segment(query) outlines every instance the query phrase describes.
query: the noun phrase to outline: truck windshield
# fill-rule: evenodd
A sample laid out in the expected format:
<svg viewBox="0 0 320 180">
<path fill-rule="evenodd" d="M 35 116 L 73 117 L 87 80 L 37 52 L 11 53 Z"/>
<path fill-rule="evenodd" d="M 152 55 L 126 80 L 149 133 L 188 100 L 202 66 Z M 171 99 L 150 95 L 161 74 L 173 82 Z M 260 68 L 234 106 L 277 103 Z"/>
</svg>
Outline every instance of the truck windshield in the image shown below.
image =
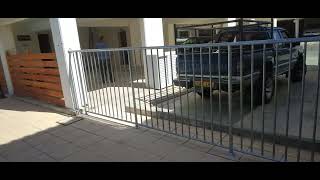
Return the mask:
<svg viewBox="0 0 320 180">
<path fill-rule="evenodd" d="M 268 36 L 266 32 L 250 31 L 245 31 L 247 32 L 243 32 L 243 41 L 260 40 L 264 40 L 268 39 Z M 225 32 L 220 35 L 218 42 L 234 42 L 239 41 L 240 37 L 239 36 L 239 32 L 237 31 L 234 31 L 230 32 Z"/>
</svg>

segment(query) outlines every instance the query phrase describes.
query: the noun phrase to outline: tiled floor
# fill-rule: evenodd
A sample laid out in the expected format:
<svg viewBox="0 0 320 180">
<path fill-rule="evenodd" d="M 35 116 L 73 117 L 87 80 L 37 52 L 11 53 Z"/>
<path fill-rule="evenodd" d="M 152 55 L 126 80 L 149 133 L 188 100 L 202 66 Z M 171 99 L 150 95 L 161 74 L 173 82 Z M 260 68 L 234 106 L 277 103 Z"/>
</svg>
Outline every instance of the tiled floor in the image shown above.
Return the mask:
<svg viewBox="0 0 320 180">
<path fill-rule="evenodd" d="M 5 99 L 0 99 L 0 162 L 13 161 L 70 161 L 109 161 L 113 162 L 134 161 L 150 161 L 154 162 L 163 161 L 185 161 L 216 162 L 251 161 L 265 161 L 265 160 L 255 157 L 238 153 L 234 156 L 230 156 L 228 150 L 199 142 L 149 129 L 141 128 L 137 129 L 109 121 L 100 122 L 95 120 L 85 119 L 76 122 L 66 126 L 56 123 L 56 122 L 68 117 L 40 107 L 23 102 L 13 98 L 7 98 Z M 38 122 L 42 123 L 38 127 Z"/>
</svg>

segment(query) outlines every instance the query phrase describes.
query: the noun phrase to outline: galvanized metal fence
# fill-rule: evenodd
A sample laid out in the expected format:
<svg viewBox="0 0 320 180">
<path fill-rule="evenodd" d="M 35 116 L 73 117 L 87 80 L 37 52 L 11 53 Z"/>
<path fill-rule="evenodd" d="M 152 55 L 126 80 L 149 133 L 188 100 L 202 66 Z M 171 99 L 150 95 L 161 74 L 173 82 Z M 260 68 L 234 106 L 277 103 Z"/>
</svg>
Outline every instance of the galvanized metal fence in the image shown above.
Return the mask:
<svg viewBox="0 0 320 180">
<path fill-rule="evenodd" d="M 318 110 L 319 86 L 320 73 L 319 68 L 319 37 L 300 38 L 281 40 L 269 40 L 234 42 L 194 45 L 104 49 L 70 50 L 70 80 L 73 90 L 74 108 L 85 114 L 110 117 L 123 121 L 133 123 L 138 127 L 143 126 L 207 143 L 228 148 L 231 154 L 235 151 L 242 152 L 278 161 L 320 161 Z"/>
</svg>

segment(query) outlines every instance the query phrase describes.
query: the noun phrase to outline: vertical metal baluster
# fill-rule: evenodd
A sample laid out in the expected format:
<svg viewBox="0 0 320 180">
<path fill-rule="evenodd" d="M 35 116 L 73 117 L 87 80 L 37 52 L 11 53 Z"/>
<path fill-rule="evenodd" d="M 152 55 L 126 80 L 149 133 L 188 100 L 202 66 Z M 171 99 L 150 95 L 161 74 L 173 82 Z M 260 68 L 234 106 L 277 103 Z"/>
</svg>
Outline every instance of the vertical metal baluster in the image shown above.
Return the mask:
<svg viewBox="0 0 320 180">
<path fill-rule="evenodd" d="M 232 81 L 231 83 L 232 79 L 232 56 L 231 47 L 232 46 L 228 45 L 228 103 L 229 109 L 228 107 L 229 113 L 229 126 L 228 130 L 229 138 L 229 151 L 232 155 L 233 153 L 233 143 L 232 126 Z"/>
<path fill-rule="evenodd" d="M 88 109 L 87 111 L 88 99 L 87 94 L 84 89 L 87 89 L 87 83 L 86 83 L 87 81 L 85 80 L 87 76 L 86 75 L 84 68 L 84 65 L 82 52 L 78 52 L 76 53 L 77 55 L 77 59 L 79 59 L 79 72 L 82 72 L 83 74 L 83 76 L 81 76 L 81 83 L 83 88 L 82 91 L 84 99 L 84 108 L 85 106 L 84 110 L 85 110 L 84 114 L 87 114 Z M 82 69 L 80 65 L 80 63 L 82 65 Z"/>
<path fill-rule="evenodd" d="M 300 161 L 301 145 L 302 139 L 301 141 L 302 136 L 302 132 L 303 118 L 304 101 L 304 97 L 305 81 L 305 64 L 306 60 L 307 46 L 307 42 L 304 42 L 304 47 L 303 64 L 303 75 L 302 84 L 301 101 L 300 113 L 299 130 L 299 142 L 297 158 L 298 163 Z"/>
<path fill-rule="evenodd" d="M 101 60 L 98 54 L 97 59 L 100 73 L 99 71 L 99 73 L 101 77 L 102 82 L 101 82 L 100 86 L 101 84 L 101 89 L 99 86 L 99 92 L 101 103 L 101 107 L 102 111 L 101 115 L 103 115 L 103 110 L 102 106 L 104 106 L 106 109 L 106 107 L 105 103 L 102 102 L 106 102 L 105 101 L 105 97 L 103 89 L 104 81 L 103 83 L 104 71 L 105 70 L 102 70 L 103 72 L 102 74 L 101 71 L 101 69 L 105 69 L 103 68 L 104 67 L 100 65 L 103 63 L 100 62 Z M 102 88 L 102 94 L 103 96 L 101 96 L 100 92 L 101 90 Z M 102 54 L 104 52 L 98 52 Z M 101 100 L 101 98 L 104 100 L 104 101 Z"/>
<path fill-rule="evenodd" d="M 151 95 L 150 86 L 151 88 L 150 84 L 150 80 L 148 66 L 147 57 L 147 53 L 146 49 L 144 49 L 146 64 L 145 62 L 146 66 L 146 70 L 148 82 L 148 91 L 150 103 L 149 101 L 150 114 L 152 115 L 150 115 L 151 121 L 151 126 L 153 129 L 153 117 L 152 112 L 151 99 Z"/>
<path fill-rule="evenodd" d="M 162 82 L 160 72 L 160 60 L 159 56 L 158 47 L 156 50 L 157 54 L 157 58 L 158 72 L 159 83 L 160 93 L 161 109 L 161 115 L 163 115 L 163 107 L 162 92 L 162 84 L 161 86 Z M 164 131 L 164 118 L 161 118 L 162 122 L 162 127 Z"/>
<path fill-rule="evenodd" d="M 121 65 L 120 65 L 120 68 L 119 66 L 121 73 L 119 73 L 119 85 L 122 86 L 122 96 L 121 96 L 123 100 L 124 107 L 125 121 L 128 121 L 127 113 L 125 109 L 126 109 L 126 101 L 125 90 L 124 90 L 126 85 L 125 82 L 125 77 L 124 72 L 121 71 Z M 123 51 L 119 51 L 118 50 L 118 54 L 119 58 L 121 58 L 121 56 L 120 52 L 122 52 L 122 57 L 124 57 L 124 55 Z M 119 60 L 119 65 L 120 63 L 121 64 L 120 61 Z M 120 60 L 122 59 L 118 59 Z"/>
<path fill-rule="evenodd" d="M 93 96 L 93 99 L 95 107 L 94 110 L 95 108 L 95 113 L 99 114 L 99 111 L 96 110 L 98 107 L 97 101 L 98 97 L 97 98 L 97 93 L 93 93 L 95 92 L 97 88 L 96 87 L 95 79 L 97 78 L 96 73 L 94 71 L 93 62 L 92 58 L 93 59 L 91 54 L 93 54 L 93 52 L 88 54 L 90 55 L 90 58 L 91 64 L 92 74 L 94 77 L 92 80 L 93 86 L 94 90 L 93 88 L 92 94 L 96 95 L 95 96 L 95 99 Z"/>
<path fill-rule="evenodd" d="M 137 67 L 137 60 L 136 56 L 135 49 L 131 50 L 133 51 L 133 60 L 134 58 L 133 66 L 135 70 L 136 78 L 137 83 L 139 84 L 139 79 Z M 142 112 L 140 98 L 140 88 L 138 85 L 137 89 L 138 93 L 139 106 L 140 116 L 140 121 L 142 125 Z M 134 99 L 133 97 L 134 102 L 136 102 L 136 98 L 134 95 Z"/>
<path fill-rule="evenodd" d="M 123 112 L 125 115 L 125 101 L 124 104 L 124 108 L 122 105 L 122 96 L 121 96 L 119 87 L 121 83 L 121 78 L 120 80 L 119 74 L 121 74 L 121 64 L 119 60 L 116 60 L 115 53 L 115 52 L 110 55 L 113 55 L 115 62 L 115 69 L 113 77 L 114 81 L 114 85 L 116 82 L 116 80 L 120 82 L 117 82 L 118 95 L 120 107 L 121 114 L 121 118 L 123 121 L 123 115 L 124 117 Z M 117 64 L 119 64 L 119 67 L 117 71 L 117 68 Z M 116 97 L 116 94 L 115 95 Z"/>
<path fill-rule="evenodd" d="M 182 103 L 181 92 L 181 88 L 180 73 L 180 67 L 181 59 L 180 60 L 177 64 L 178 75 L 179 87 L 179 98 L 180 102 L 179 100 L 180 104 L 180 119 L 182 130 L 181 128 L 182 137 L 183 135 L 184 130 L 183 132 L 184 127 L 183 129 L 184 124 L 183 121 L 182 117 L 183 119 L 182 108 Z M 177 49 L 178 57 L 180 56 L 180 59 L 181 57 L 179 53 L 179 48 Z"/>
<path fill-rule="evenodd" d="M 192 55 L 192 61 L 193 77 L 193 83 L 194 93 L 195 109 L 195 119 L 194 117 L 196 124 L 196 138 L 197 136 L 197 120 L 198 122 L 197 116 L 197 112 L 198 110 L 196 96 L 197 96 L 195 84 L 195 69 L 194 54 L 194 48 L 191 49 Z"/>
<path fill-rule="evenodd" d="M 186 53 L 186 48 L 184 48 L 184 54 L 185 70 L 185 81 L 186 79 L 185 83 L 187 92 L 186 97 L 187 95 L 187 112 L 188 128 L 189 138 L 191 138 L 190 129 L 190 122 L 189 107 L 189 98 L 188 93 L 189 95 L 188 91 L 188 87 L 189 89 L 187 78 L 188 80 L 187 75 L 187 68 Z"/>
<path fill-rule="evenodd" d="M 153 56 L 153 49 L 150 49 L 151 53 L 151 56 L 152 70 L 153 83 L 154 89 L 154 93 L 155 103 L 156 101 L 157 97 L 156 96 L 156 89 L 155 82 L 154 71 L 155 73 L 154 69 Z M 156 120 L 157 128 L 159 129 L 158 110 L 157 106 L 158 106 L 157 104 L 158 103 L 156 103 L 155 107 L 156 109 Z"/>
<path fill-rule="evenodd" d="M 175 97 L 176 99 L 175 94 L 175 90 L 174 92 L 175 86 L 173 82 L 174 81 L 173 74 L 173 65 L 172 60 L 173 62 L 172 55 L 172 51 L 171 53 L 172 49 L 170 48 L 169 47 L 170 54 L 171 70 L 172 81 L 173 85 L 172 84 L 173 98 L 173 107 L 174 115 L 175 131 L 176 135 L 177 133 L 177 126 L 176 111 L 176 107 L 175 102 L 176 104 Z"/>
<path fill-rule="evenodd" d="M 144 112 L 145 117 L 145 121 L 147 127 L 148 125 L 148 123 L 147 116 L 148 118 L 147 113 L 146 105 L 145 94 L 145 86 L 144 84 L 142 88 L 143 92 L 143 99 L 145 114 Z M 142 49 L 138 51 L 140 52 L 140 61 L 141 65 L 140 70 L 141 76 L 145 77 L 143 78 L 146 79 L 144 71 L 143 67 L 144 68 L 143 62 L 141 60 L 143 60 L 143 52 L 142 54 L 143 49 Z M 145 65 L 147 65 L 146 62 Z M 142 118 L 142 115 L 141 116 Z"/>
<path fill-rule="evenodd" d="M 131 105 L 129 91 L 129 87 L 127 86 L 130 86 L 130 82 L 130 77 L 129 77 L 125 79 L 129 79 L 127 82 L 126 80 L 126 83 L 129 82 L 129 85 L 126 84 L 127 94 L 127 96 L 128 100 L 127 98 L 129 105 L 130 109 L 131 107 Z M 130 116 L 130 120 L 132 123 L 132 115 L 131 111 L 129 111 Z M 128 62 L 131 61 L 129 57 L 129 54 L 127 50 L 127 54 Z M 121 51 L 124 53 L 125 51 L 126 50 Z M 130 76 L 130 71 L 129 74 L 128 76 Z"/>
<path fill-rule="evenodd" d="M 87 95 L 88 93 L 88 111 L 91 112 L 93 104 L 92 100 L 92 96 L 90 96 L 90 91 L 93 87 L 92 86 L 91 74 L 89 66 L 88 54 L 87 52 L 83 52 L 83 55 L 85 60 L 85 64 L 84 68 L 86 73 L 87 73 L 87 78 L 86 80 L 88 85 L 88 89 L 86 90 L 88 90 Z"/>
<path fill-rule="evenodd" d="M 80 74 L 76 76 L 78 76 L 80 80 L 79 84 L 80 90 L 81 91 L 80 96 L 83 102 L 84 112 L 85 115 L 86 113 L 86 101 L 85 97 L 84 90 L 83 91 L 84 87 L 82 77 L 80 68 L 80 64 L 81 62 L 79 61 L 78 52 L 73 52 L 75 62 L 77 69 L 76 71 Z"/>
<path fill-rule="evenodd" d="M 213 91 L 212 82 L 212 72 L 211 57 L 211 52 L 212 50 L 210 46 L 208 50 L 209 62 L 209 74 L 210 78 L 209 76 L 210 81 L 209 79 L 210 83 L 210 108 L 211 128 L 211 141 L 212 145 L 214 143 L 213 132 L 213 107 L 212 102 L 213 104 L 212 100 L 213 101 L 212 95 Z"/>
<path fill-rule="evenodd" d="M 111 113 L 112 111 L 112 117 L 115 117 L 114 107 L 113 107 L 114 105 L 113 100 L 113 96 L 112 92 L 110 88 L 111 88 L 111 83 L 109 73 L 110 73 L 109 64 L 110 63 L 111 66 L 112 57 L 111 59 L 112 55 L 111 57 L 110 54 L 110 52 L 106 52 L 106 56 L 107 60 L 106 63 L 107 73 L 106 71 L 108 79 L 107 81 L 109 82 L 108 87 L 106 90 L 108 94 L 108 90 L 109 90 L 110 100 L 111 100 L 110 104 L 111 104 L 110 106 L 108 102 L 109 108 L 112 108 Z M 108 60 L 108 56 L 110 56 L 110 59 L 111 60 Z M 111 61 L 109 62 L 107 61 Z"/>
<path fill-rule="evenodd" d="M 132 69 L 131 60 L 129 58 L 128 56 L 128 58 L 129 70 L 130 80 L 132 92 L 133 102 L 134 109 L 135 123 L 135 127 L 138 128 L 138 121 L 136 109 L 135 93 L 134 89 L 133 80 Z M 127 50 L 127 53 L 128 55 L 129 56 L 129 52 Z M 130 98 L 129 101 L 130 103 Z"/>
<path fill-rule="evenodd" d="M 170 119 L 169 108 L 170 110 L 169 105 L 168 91 L 168 87 L 167 78 L 169 78 L 167 74 L 167 69 L 166 71 L 167 65 L 166 57 L 165 53 L 165 49 L 163 49 L 164 63 L 165 77 L 166 91 L 166 95 L 167 101 L 166 99 L 167 103 L 167 112 L 168 118 L 167 116 L 169 132 L 171 132 L 170 123 L 171 123 L 170 121 L 171 117 Z"/>
<path fill-rule="evenodd" d="M 94 62 L 97 78 L 95 80 L 97 89 L 96 91 L 98 95 L 99 98 L 97 99 L 98 107 L 98 112 L 99 114 L 103 114 L 101 113 L 99 113 L 99 109 L 102 112 L 102 106 L 101 108 L 102 104 L 100 91 L 99 80 L 101 78 L 99 78 L 101 75 L 101 73 L 97 71 L 100 71 L 100 68 L 98 64 L 97 66 L 97 61 L 100 62 L 97 59 L 99 56 L 97 52 L 96 51 L 97 57 L 97 58 L 94 56 L 93 55 Z"/>
<path fill-rule="evenodd" d="M 111 106 L 110 108 L 109 97 L 110 97 L 108 91 L 108 76 L 106 74 L 107 71 L 108 73 L 107 69 L 105 69 L 104 65 L 103 68 L 103 72 L 104 72 L 103 74 L 106 80 L 106 84 L 105 82 L 104 86 L 106 89 L 105 95 L 106 93 L 105 99 L 107 99 L 108 113 L 109 115 L 107 116 L 111 116 L 110 110 Z M 106 59 L 107 61 L 105 62 L 107 67 L 108 63 L 107 65 L 108 58 L 106 50 L 104 53 L 105 57 L 106 55 Z M 110 53 L 112 52 L 107 52 Z"/>
<path fill-rule="evenodd" d="M 108 110 L 109 116 L 110 114 L 110 109 L 108 97 L 108 94 L 105 93 L 103 89 L 103 95 L 104 95 L 103 99 L 104 99 L 105 105 L 106 117 L 107 115 L 107 108 Z M 104 66 L 102 66 L 103 70 L 103 72 L 102 76 L 105 77 L 105 71 Z M 107 91 L 107 87 L 103 82 L 102 86 L 106 88 L 106 92 Z M 106 55 L 106 53 L 105 50 L 103 54 Z M 107 101 L 105 101 L 106 97 L 107 99 Z M 108 56 L 104 56 L 106 57 Z M 108 104 L 108 107 L 107 106 Z"/>
<path fill-rule="evenodd" d="M 288 136 L 289 127 L 290 111 L 290 97 L 291 93 L 290 89 L 291 83 L 290 84 L 291 78 L 291 69 L 292 53 L 292 43 L 290 43 L 290 52 L 289 63 L 288 80 L 287 78 L 288 86 L 287 92 L 288 96 L 287 101 L 287 105 L 286 122 L 286 127 L 285 134 L 287 138 Z M 285 148 L 285 154 L 284 157 L 286 162 L 287 160 L 287 154 L 288 150 L 288 146 L 286 143 Z"/>
<path fill-rule="evenodd" d="M 117 101 L 117 97 L 115 95 L 115 82 L 111 82 L 111 79 L 110 74 L 112 74 L 112 77 L 115 71 L 113 71 L 112 64 L 112 57 L 109 52 L 110 62 L 110 68 L 109 70 L 109 66 L 107 63 L 107 68 L 109 75 L 107 76 L 109 76 L 108 80 L 109 78 L 110 87 L 110 91 L 112 106 L 111 106 L 113 110 L 112 109 L 113 113 L 114 118 L 116 113 L 118 118 L 119 117 L 118 112 Z M 115 55 L 114 53 L 114 57 L 113 55 L 115 62 L 116 64 L 117 62 Z M 116 102 L 115 103 L 116 108 L 112 107 L 114 106 L 114 103 L 112 102 Z M 116 109 L 117 113 L 114 112 L 114 109 Z M 113 77 L 112 78 L 113 80 Z M 112 87 L 113 85 L 113 88 Z M 112 91 L 113 90 L 113 93 Z"/>
<path fill-rule="evenodd" d="M 277 125 L 276 127 L 277 115 L 277 84 L 278 68 L 278 44 L 276 44 L 276 56 L 275 61 L 276 65 L 275 72 L 275 87 L 274 104 L 274 118 L 273 135 L 273 144 L 272 157 L 275 158 L 275 151 L 276 135 L 276 129 Z"/>
<path fill-rule="evenodd" d="M 109 83 L 113 85 L 113 92 L 112 96 L 114 97 L 115 105 L 115 107 L 117 118 L 119 118 L 118 105 L 115 89 L 115 84 L 114 80 L 115 82 L 114 75 L 115 71 L 113 70 L 112 55 L 110 55 L 110 67 L 109 71 L 110 69 L 109 75 L 112 74 L 112 77 L 113 78 L 109 77 L 110 81 L 111 81 L 111 78 L 112 80 L 112 82 Z M 116 64 L 116 59 L 114 59 L 114 60 Z M 110 53 L 112 53 L 111 50 Z"/>
<path fill-rule="evenodd" d="M 125 107 L 123 108 L 126 109 L 126 102 L 127 100 L 129 104 L 129 108 L 131 107 L 130 104 L 130 100 L 129 96 L 130 95 L 126 96 L 126 92 L 128 94 L 129 91 L 127 85 L 128 87 L 126 79 L 129 79 L 126 76 L 126 70 L 125 68 L 125 72 L 123 72 L 121 73 L 122 79 L 122 89 L 123 95 L 122 95 L 124 99 L 124 105 Z M 126 60 L 125 59 L 125 55 L 124 50 L 120 50 L 119 53 L 119 58 L 123 57 L 122 58 L 123 62 Z M 125 112 L 126 121 L 129 121 L 128 119 L 128 115 L 126 111 L 125 109 Z M 129 109 L 129 115 L 130 122 L 131 120 L 132 122 L 131 116 L 131 112 Z M 122 64 L 124 64 L 125 67 L 125 63 Z M 121 55 L 120 54 L 121 51 Z"/>
<path fill-rule="evenodd" d="M 72 62 L 73 62 L 71 57 L 72 57 L 71 53 L 69 51 L 68 55 L 69 53 L 69 69 L 70 75 L 68 79 L 71 86 L 71 97 L 72 101 L 73 109 L 77 111 L 79 110 L 77 99 L 75 91 L 75 82 L 74 77 L 77 76 L 73 74 Z"/>
<path fill-rule="evenodd" d="M 261 140 L 261 154 L 263 157 L 264 153 L 264 112 L 265 96 L 265 54 L 266 44 L 263 44 L 263 74 L 262 91 L 262 130 L 261 137 L 262 135 Z"/>
<path fill-rule="evenodd" d="M 203 66 L 202 51 L 202 47 L 200 47 L 200 63 L 201 79 L 201 84 L 202 98 L 201 96 L 202 100 L 201 103 L 202 107 L 201 112 L 202 112 L 203 128 L 203 137 L 205 142 L 205 123 L 204 108 L 204 95 L 203 80 Z"/>
<path fill-rule="evenodd" d="M 250 97 L 251 101 L 250 103 L 251 107 L 251 117 L 250 132 L 251 136 L 250 147 L 251 152 L 253 152 L 253 143 L 254 139 L 253 134 L 253 104 L 254 106 L 253 101 L 253 97 L 254 99 L 253 92 L 254 83 L 253 79 L 254 65 L 254 45 L 251 45 L 251 99 Z"/>
<path fill-rule="evenodd" d="M 220 134 L 220 145 L 222 145 L 222 137 L 223 139 L 222 134 L 222 112 L 221 91 L 221 57 L 220 46 L 218 46 L 218 76 L 219 92 L 219 115 L 218 113 L 219 118 Z"/>
<path fill-rule="evenodd" d="M 316 133 L 317 127 L 318 111 L 318 107 L 319 91 L 319 87 L 320 71 L 320 42 L 318 42 L 319 45 L 318 54 L 319 52 L 318 57 L 318 73 L 317 84 L 316 99 L 315 104 L 314 119 L 313 130 L 312 137 L 312 141 L 315 146 L 316 142 Z M 315 151 L 313 147 L 311 154 L 311 161 L 314 162 L 314 155 Z"/>
<path fill-rule="evenodd" d="M 243 129 L 243 47 L 244 46 L 240 45 L 240 117 L 241 129 Z M 240 142 L 241 150 L 243 150 L 243 138 L 241 134 L 240 138 Z"/>
</svg>

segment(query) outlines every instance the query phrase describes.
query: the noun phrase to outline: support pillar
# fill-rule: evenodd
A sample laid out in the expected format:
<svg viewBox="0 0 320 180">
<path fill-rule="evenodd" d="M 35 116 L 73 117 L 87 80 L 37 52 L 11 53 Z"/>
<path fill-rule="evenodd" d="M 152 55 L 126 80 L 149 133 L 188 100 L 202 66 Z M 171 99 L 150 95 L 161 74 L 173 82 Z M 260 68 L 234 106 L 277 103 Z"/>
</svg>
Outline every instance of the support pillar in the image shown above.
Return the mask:
<svg viewBox="0 0 320 180">
<path fill-rule="evenodd" d="M 15 53 L 16 51 L 14 36 L 10 25 L 5 25 L 7 26 L 1 26 L 0 29 L 0 51 L 1 61 L 5 78 L 6 83 L 8 92 L 7 96 L 8 95 L 10 96 L 14 94 L 14 90 L 10 74 L 9 69 L 9 67 L 7 63 L 7 58 L 6 54 L 7 52 L 11 53 Z"/>
<path fill-rule="evenodd" d="M 81 103 L 80 93 L 80 89 L 78 86 L 78 78 L 74 78 L 76 69 L 75 68 L 74 63 L 70 63 L 70 60 L 74 60 L 72 58 L 70 59 L 69 55 L 68 50 L 72 49 L 73 50 L 80 50 L 80 44 L 77 26 L 76 18 L 50 18 L 50 25 L 56 54 L 59 70 L 62 87 L 64 98 L 66 108 L 71 108 L 73 109 L 78 108 Z"/>
</svg>

